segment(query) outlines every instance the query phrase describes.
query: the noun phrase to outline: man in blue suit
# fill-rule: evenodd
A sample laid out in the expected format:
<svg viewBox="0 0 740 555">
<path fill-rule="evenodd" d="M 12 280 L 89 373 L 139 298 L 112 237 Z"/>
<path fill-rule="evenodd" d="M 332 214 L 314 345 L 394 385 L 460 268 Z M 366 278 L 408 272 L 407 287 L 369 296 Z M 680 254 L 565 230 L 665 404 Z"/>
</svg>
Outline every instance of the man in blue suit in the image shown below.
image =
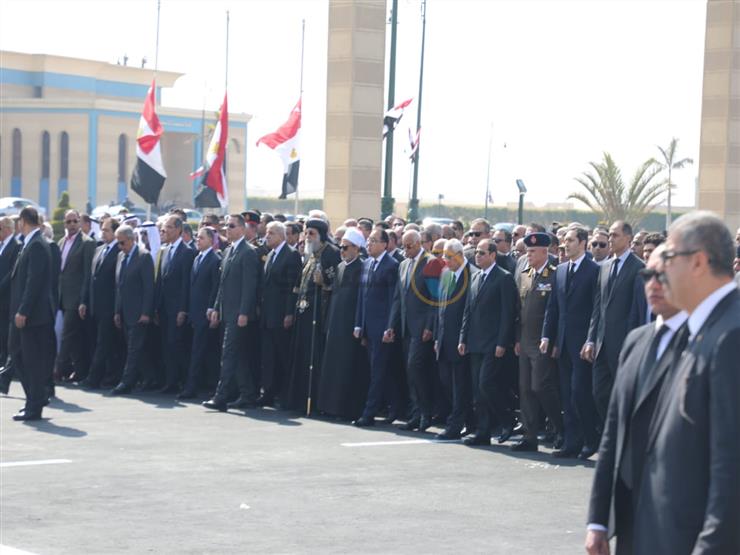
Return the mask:
<svg viewBox="0 0 740 555">
<path fill-rule="evenodd" d="M 370 384 L 363 415 L 352 423 L 356 426 L 361 427 L 374 425 L 374 420 L 385 398 L 392 411 L 396 410 L 397 399 L 392 397 L 393 389 L 388 382 L 389 376 L 390 356 L 392 345 L 382 340 L 390 314 L 394 294 L 398 278 L 398 262 L 387 252 L 388 234 L 383 228 L 377 228 L 369 236 L 367 242 L 368 259 L 363 262 L 363 271 L 356 313 L 354 334 L 356 338 L 364 338 L 367 342 L 370 364 Z"/>
<path fill-rule="evenodd" d="M 554 451 L 553 456 L 561 458 L 589 458 L 598 447 L 599 435 L 598 431 L 599 419 L 592 395 L 592 364 L 580 358 L 580 353 L 588 332 L 599 273 L 599 265 L 585 255 L 588 232 L 582 228 L 571 228 L 566 234 L 564 240 L 566 255 L 569 261 L 559 265 L 556 272 L 554 290 L 549 299 L 544 321 L 540 351 L 546 353 L 553 342 L 552 356 L 558 359 L 562 406 L 564 411 L 565 443 L 563 447 Z"/>
<path fill-rule="evenodd" d="M 221 255 L 212 248 L 217 233 L 213 228 L 203 227 L 198 232 L 196 242 L 198 253 L 194 260 L 190 274 L 190 283 L 188 309 L 188 320 L 192 329 L 192 339 L 187 379 L 182 392 L 178 395 L 178 399 L 191 399 L 197 396 L 198 385 L 205 367 L 210 363 L 215 362 L 213 354 L 218 351 L 217 340 L 217 326 L 211 324 L 210 319 L 211 309 L 214 305 L 220 280 Z"/>
</svg>

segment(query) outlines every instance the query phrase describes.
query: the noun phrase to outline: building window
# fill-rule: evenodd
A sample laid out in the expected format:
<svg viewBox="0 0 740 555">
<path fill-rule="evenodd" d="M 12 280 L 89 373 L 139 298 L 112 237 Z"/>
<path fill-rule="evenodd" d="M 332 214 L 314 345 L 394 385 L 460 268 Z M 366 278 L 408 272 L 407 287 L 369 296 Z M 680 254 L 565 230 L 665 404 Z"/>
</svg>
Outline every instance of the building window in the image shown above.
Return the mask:
<svg viewBox="0 0 740 555">
<path fill-rule="evenodd" d="M 11 196 L 20 196 L 21 190 L 21 178 L 22 156 L 22 138 L 20 129 L 15 128 L 12 133 L 12 157 L 11 190 Z"/>
<path fill-rule="evenodd" d="M 69 134 L 65 131 L 61 133 L 60 142 L 60 180 L 68 180 L 69 174 Z"/>
<path fill-rule="evenodd" d="M 42 134 L 42 156 L 41 173 L 42 179 L 48 179 L 50 174 L 50 135 L 48 131 L 44 131 Z"/>
<path fill-rule="evenodd" d="M 126 177 L 127 175 L 127 136 L 124 134 L 120 134 L 118 140 L 118 165 L 117 196 L 118 202 L 123 202 L 127 197 Z"/>
</svg>

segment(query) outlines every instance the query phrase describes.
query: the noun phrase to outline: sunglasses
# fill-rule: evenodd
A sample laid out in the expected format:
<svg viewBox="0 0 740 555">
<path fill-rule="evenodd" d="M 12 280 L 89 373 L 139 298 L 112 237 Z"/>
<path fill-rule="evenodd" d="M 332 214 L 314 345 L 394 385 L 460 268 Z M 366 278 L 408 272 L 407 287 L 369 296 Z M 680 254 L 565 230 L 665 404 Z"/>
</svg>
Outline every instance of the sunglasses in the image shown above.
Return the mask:
<svg viewBox="0 0 740 555">
<path fill-rule="evenodd" d="M 690 256 L 698 252 L 698 248 L 693 250 L 678 251 L 672 250 L 667 250 L 660 253 L 660 257 L 663 262 L 667 261 L 680 256 Z"/>
<path fill-rule="evenodd" d="M 591 247 L 594 248 L 605 248 L 609 245 L 605 242 L 594 241 L 591 243 Z"/>
<path fill-rule="evenodd" d="M 340 245 L 339 248 L 340 251 L 346 251 L 349 247 L 349 245 Z"/>
<path fill-rule="evenodd" d="M 484 232 L 478 231 L 471 231 L 470 230 L 469 235 L 475 237 L 480 237 L 483 233 Z"/>
<path fill-rule="evenodd" d="M 484 256 L 490 254 L 490 252 L 489 251 L 479 250 L 475 250 L 475 255 L 478 256 Z"/>
<path fill-rule="evenodd" d="M 664 272 L 661 272 L 654 269 L 647 268 L 644 268 L 638 271 L 638 273 L 643 279 L 645 283 L 646 283 L 655 278 L 662 283 L 664 282 Z"/>
</svg>

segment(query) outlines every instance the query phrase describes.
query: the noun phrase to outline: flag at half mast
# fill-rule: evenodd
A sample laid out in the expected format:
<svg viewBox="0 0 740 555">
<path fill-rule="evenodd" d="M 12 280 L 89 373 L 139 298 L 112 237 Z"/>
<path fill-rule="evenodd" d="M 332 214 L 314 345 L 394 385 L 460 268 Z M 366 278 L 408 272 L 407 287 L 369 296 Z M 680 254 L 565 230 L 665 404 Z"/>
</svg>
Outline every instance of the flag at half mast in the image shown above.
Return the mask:
<svg viewBox="0 0 740 555">
<path fill-rule="evenodd" d="M 228 208 L 228 193 L 226 175 L 226 148 L 228 140 L 228 115 L 227 94 L 225 93 L 224 100 L 218 115 L 218 119 L 206 155 L 205 164 L 190 175 L 194 177 L 205 173 L 194 199 L 196 206 L 210 208 Z"/>
<path fill-rule="evenodd" d="M 287 195 L 297 192 L 300 163 L 300 138 L 301 116 L 301 98 L 291 112 L 287 121 L 276 131 L 263 136 L 257 142 L 257 147 L 262 143 L 275 151 L 280 157 L 283 163 L 284 171 L 280 199 L 285 199 Z"/>
<path fill-rule="evenodd" d="M 163 133 L 163 128 L 155 112 L 155 81 L 153 80 L 146 97 L 137 133 L 136 146 L 137 162 L 131 177 L 131 189 L 141 196 L 144 201 L 150 204 L 157 204 L 166 176 L 163 165 L 161 151 L 160 139 Z"/>
</svg>

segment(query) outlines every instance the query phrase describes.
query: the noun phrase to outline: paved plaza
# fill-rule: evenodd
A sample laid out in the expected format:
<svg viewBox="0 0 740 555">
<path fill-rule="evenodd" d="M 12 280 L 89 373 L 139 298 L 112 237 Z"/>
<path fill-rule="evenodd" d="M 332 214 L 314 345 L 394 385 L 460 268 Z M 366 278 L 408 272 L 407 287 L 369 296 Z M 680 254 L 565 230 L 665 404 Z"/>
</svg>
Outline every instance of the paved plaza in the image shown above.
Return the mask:
<svg viewBox="0 0 740 555">
<path fill-rule="evenodd" d="M 491 553 L 582 554 L 586 509 L 594 463 L 554 461 L 545 450 L 537 454 L 515 454 L 507 447 L 471 448 L 455 443 L 433 443 L 431 434 L 406 433 L 386 425 L 362 430 L 343 423 L 296 417 L 269 409 L 223 414 L 153 394 L 116 399 L 70 387 L 57 389 L 58 398 L 45 410 L 43 422 L 14 423 L 10 416 L 23 406 L 21 386 L 14 381 L 8 397 L 0 397 L 1 464 L 0 553 L 21 550 L 35 554 L 170 553 Z"/>
</svg>

